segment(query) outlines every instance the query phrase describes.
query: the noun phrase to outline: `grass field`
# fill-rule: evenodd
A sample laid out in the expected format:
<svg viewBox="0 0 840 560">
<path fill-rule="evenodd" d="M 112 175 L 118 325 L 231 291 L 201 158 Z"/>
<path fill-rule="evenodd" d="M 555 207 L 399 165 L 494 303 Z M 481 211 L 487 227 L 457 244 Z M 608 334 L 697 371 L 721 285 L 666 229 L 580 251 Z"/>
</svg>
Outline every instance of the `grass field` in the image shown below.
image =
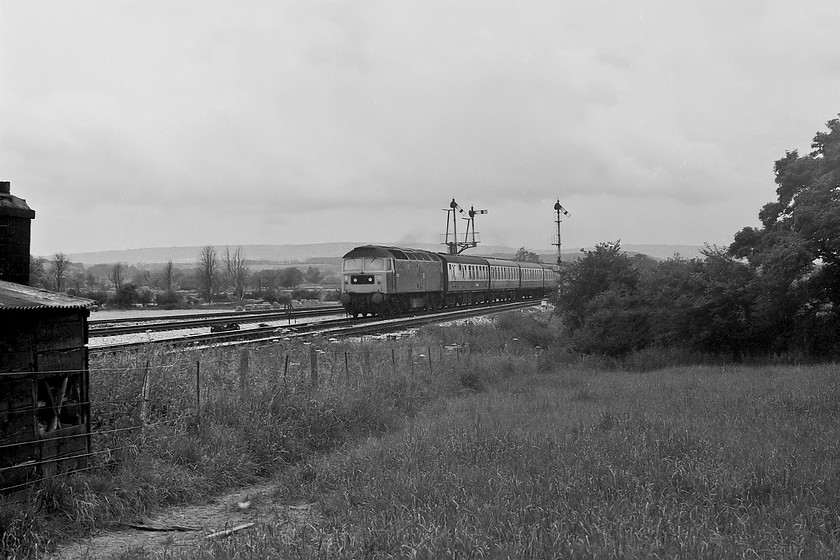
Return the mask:
<svg viewBox="0 0 840 560">
<path fill-rule="evenodd" d="M 320 502 L 328 523 L 288 539 L 272 539 L 268 529 L 182 557 L 253 558 L 272 556 L 310 558 L 464 557 L 490 558 L 840 558 L 838 398 L 835 367 L 783 368 L 683 368 L 640 374 L 563 371 L 535 372 L 526 365 L 502 360 L 483 393 L 438 402 L 401 431 L 325 456 L 314 464 L 286 472 L 280 498 Z"/>
<path fill-rule="evenodd" d="M 502 328 L 432 329 L 423 335 L 445 343 L 459 336 L 475 349 L 469 360 L 436 370 L 434 376 L 383 380 L 338 399 L 330 392 L 299 402 L 298 414 L 309 419 L 308 429 L 319 441 L 292 438 L 295 414 L 272 421 L 267 399 L 254 398 L 251 410 L 206 410 L 216 430 L 167 445 L 167 451 L 149 455 L 156 478 L 177 480 L 166 488 L 178 502 L 177 489 L 210 493 L 230 483 L 222 475 L 228 468 L 252 476 L 277 476 L 277 502 L 317 502 L 324 522 L 290 533 L 266 525 L 183 552 L 130 551 L 124 558 L 713 558 L 840 558 L 840 445 L 838 373 L 834 365 L 799 367 L 675 367 L 642 373 L 605 370 L 545 349 L 549 341 L 537 325 L 517 320 Z M 285 436 L 301 445 L 296 456 L 279 465 L 270 445 Z M 239 464 L 212 465 L 234 460 L 218 446 L 233 445 L 264 470 L 250 471 Z M 7 551 L 26 552 L 23 535 Z M 262 419 L 258 436 L 247 422 Z M 44 530 L 44 524 L 30 523 L 30 531 Z"/>
</svg>

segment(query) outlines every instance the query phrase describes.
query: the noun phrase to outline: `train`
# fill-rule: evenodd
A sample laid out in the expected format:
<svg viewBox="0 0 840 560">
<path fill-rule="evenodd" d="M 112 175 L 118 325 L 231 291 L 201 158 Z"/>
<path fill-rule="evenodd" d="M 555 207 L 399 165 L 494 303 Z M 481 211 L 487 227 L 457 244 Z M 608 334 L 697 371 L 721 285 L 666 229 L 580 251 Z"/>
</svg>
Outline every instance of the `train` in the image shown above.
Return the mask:
<svg viewBox="0 0 840 560">
<path fill-rule="evenodd" d="M 387 316 L 499 301 L 511 301 L 530 298 L 541 298 L 557 288 L 556 268 L 551 265 L 475 256 L 447 254 L 415 249 L 372 245 L 365 245 L 353 249 L 343 256 L 341 278 L 341 303 L 348 314 L 356 318 L 366 316 Z"/>
</svg>

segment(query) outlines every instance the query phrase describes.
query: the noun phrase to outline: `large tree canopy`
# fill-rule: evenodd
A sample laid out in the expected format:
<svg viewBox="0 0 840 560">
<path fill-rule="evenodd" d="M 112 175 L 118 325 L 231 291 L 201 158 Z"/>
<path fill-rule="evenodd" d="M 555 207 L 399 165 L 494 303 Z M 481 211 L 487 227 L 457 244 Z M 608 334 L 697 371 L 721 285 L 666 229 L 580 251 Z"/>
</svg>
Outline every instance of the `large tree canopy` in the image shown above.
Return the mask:
<svg viewBox="0 0 840 560">
<path fill-rule="evenodd" d="M 805 351 L 819 351 L 814 346 L 826 342 L 824 334 L 837 328 L 840 309 L 840 118 L 827 122 L 828 132 L 818 132 L 811 143 L 813 151 L 801 157 L 796 150 L 786 152 L 785 156 L 774 163 L 777 200 L 765 205 L 759 213 L 762 228 L 742 228 L 729 248 L 729 253 L 736 258 L 745 258 L 756 271 L 756 278 L 752 286 L 755 296 L 755 321 L 774 346 L 788 347 L 794 338 Z"/>
<path fill-rule="evenodd" d="M 777 199 L 765 205 L 759 213 L 762 226 L 741 229 L 727 250 L 707 246 L 701 259 L 684 260 L 678 257 L 658 264 L 622 254 L 618 243 L 601 244 L 580 259 L 564 266 L 557 310 L 574 350 L 620 357 L 648 347 L 675 348 L 734 357 L 767 355 L 786 356 L 790 359 L 840 357 L 840 118 L 828 122 L 828 132 L 818 133 L 812 143 L 813 151 L 804 157 L 791 150 L 775 163 Z"/>
<path fill-rule="evenodd" d="M 799 269 L 799 274 L 806 272 L 809 267 L 803 263 L 820 259 L 824 264 L 833 265 L 840 264 L 840 119 L 833 119 L 826 124 L 830 132 L 817 132 L 811 145 L 814 150 L 805 156 L 799 156 L 797 150 L 788 151 L 784 157 L 776 161 L 774 165 L 777 200 L 766 204 L 758 214 L 764 227 L 758 229 L 749 227 L 737 233 L 729 252 L 737 257 L 747 257 L 753 265 L 764 264 L 768 258 L 773 258 L 779 247 L 792 259 L 790 265 Z"/>
</svg>

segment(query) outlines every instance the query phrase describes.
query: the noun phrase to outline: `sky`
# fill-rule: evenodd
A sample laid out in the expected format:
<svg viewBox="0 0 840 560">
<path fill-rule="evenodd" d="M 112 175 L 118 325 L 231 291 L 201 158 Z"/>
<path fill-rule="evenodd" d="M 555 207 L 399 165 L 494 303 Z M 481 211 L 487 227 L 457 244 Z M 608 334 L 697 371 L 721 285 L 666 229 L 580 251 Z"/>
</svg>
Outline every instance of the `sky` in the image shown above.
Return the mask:
<svg viewBox="0 0 840 560">
<path fill-rule="evenodd" d="M 453 197 L 461 207 L 488 210 L 474 223 L 483 244 L 551 251 L 557 199 L 570 212 L 562 221 L 563 250 L 620 240 L 622 244 L 727 245 L 742 227 L 758 225 L 759 208 L 775 198 L 773 163 L 789 150 L 809 153 L 812 137 L 840 112 L 840 2 L 626 0 L 343 1 L 207 0 L 0 0 L 0 178 L 35 211 L 31 252 L 36 255 L 153 247 L 339 242 L 419 244 L 439 242 L 447 223 L 446 209 Z"/>
</svg>

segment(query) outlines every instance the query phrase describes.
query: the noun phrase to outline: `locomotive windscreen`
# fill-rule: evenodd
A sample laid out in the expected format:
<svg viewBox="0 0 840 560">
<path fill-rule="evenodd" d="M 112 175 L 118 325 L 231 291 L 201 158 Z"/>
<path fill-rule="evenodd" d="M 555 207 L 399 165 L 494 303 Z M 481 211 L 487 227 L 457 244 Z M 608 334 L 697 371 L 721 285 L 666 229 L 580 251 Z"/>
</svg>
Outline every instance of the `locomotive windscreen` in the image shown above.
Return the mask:
<svg viewBox="0 0 840 560">
<path fill-rule="evenodd" d="M 343 269 L 346 271 L 358 270 L 373 271 L 381 271 L 388 270 L 388 260 L 381 258 L 346 258 L 343 263 Z"/>
</svg>

